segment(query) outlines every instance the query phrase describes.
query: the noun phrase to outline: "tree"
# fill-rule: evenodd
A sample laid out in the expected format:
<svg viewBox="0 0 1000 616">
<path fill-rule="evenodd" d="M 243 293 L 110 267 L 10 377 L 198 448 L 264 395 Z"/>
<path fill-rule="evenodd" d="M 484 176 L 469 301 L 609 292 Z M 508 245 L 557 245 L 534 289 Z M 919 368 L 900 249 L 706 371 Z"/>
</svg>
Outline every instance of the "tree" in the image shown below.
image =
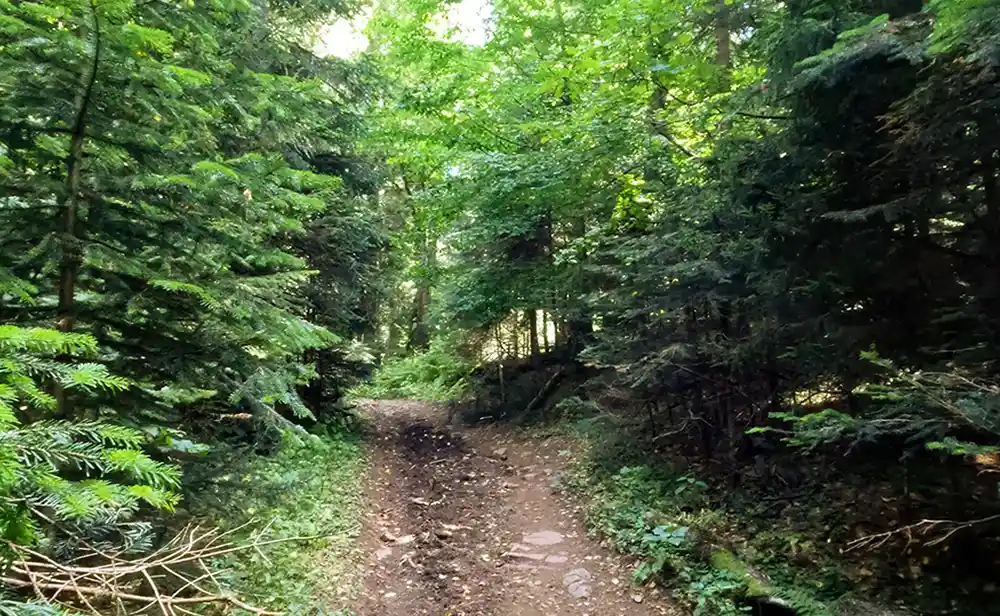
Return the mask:
<svg viewBox="0 0 1000 616">
<path fill-rule="evenodd" d="M 208 2 L 55 0 L 47 2 L 0 1 L 0 318 L 0 475 L 3 485 L 0 518 L 6 537 L 22 548 L 40 550 L 49 558 L 68 558 L 113 544 L 139 550 L 150 547 L 147 531 L 156 510 L 171 511 L 183 486 L 171 459 L 205 452 L 204 439 L 220 452 L 222 427 L 235 424 L 253 439 L 278 428 L 302 430 L 300 423 L 331 411 L 357 365 L 358 343 L 374 326 L 372 302 L 383 239 L 380 220 L 368 205 L 373 188 L 367 163 L 353 152 L 366 102 L 364 70 L 355 64 L 316 57 L 308 48 L 309 33 L 334 13 L 347 14 L 356 7 L 340 0 L 277 1 L 215 0 Z M 299 396 L 305 390 L 312 409 Z"/>
<path fill-rule="evenodd" d="M 178 468 L 156 461 L 141 450 L 147 439 L 140 431 L 99 420 L 73 421 L 44 419 L 57 406 L 57 399 L 43 389 L 46 383 L 58 383 L 60 391 L 78 390 L 89 396 L 98 392 L 119 393 L 130 387 L 129 380 L 109 374 L 102 363 L 60 361 L 58 357 L 94 357 L 99 353 L 96 341 L 88 335 L 62 332 L 56 330 L 0 325 L 0 480 L 0 527 L 6 540 L 15 544 L 34 545 L 44 538 L 65 554 L 76 544 L 91 542 L 97 545 L 124 545 L 129 551 L 150 544 L 149 524 L 135 518 L 142 505 L 169 511 L 177 505 Z M 0 291 L 16 293 L 26 298 L 32 286 L 5 273 Z M 9 547 L 4 548 L 5 559 L 11 556 Z"/>
<path fill-rule="evenodd" d="M 27 323 L 57 322 L 62 330 L 90 332 L 108 352 L 112 369 L 139 383 L 127 396 L 136 408 L 197 400 L 207 391 L 219 391 L 232 405 L 245 401 L 260 421 L 282 423 L 274 404 L 301 416 L 311 414 L 296 395 L 296 386 L 311 380 L 314 369 L 301 362 L 307 352 L 336 343 L 337 336 L 306 318 L 306 305 L 297 296 L 312 274 L 306 254 L 296 254 L 294 238 L 345 194 L 342 181 L 294 163 L 296 157 L 320 155 L 343 134 L 333 110 L 350 91 L 333 87 L 332 70 L 279 35 L 287 22 L 324 14 L 322 7 L 295 4 L 268 11 L 246 1 L 194 6 L 159 3 L 134 4 L 125 0 L 111 3 L 7 4 L 9 42 L 2 48 L 5 73 L 14 77 L 3 86 L 4 116 L 0 121 L 8 162 L 4 174 L 6 228 L 11 229 L 4 261 L 16 272 L 59 301 L 36 308 L 8 308 L 9 318 Z M 65 395 L 59 394 L 62 417 L 74 417 Z M 263 34 L 273 29 L 279 34 L 270 40 Z"/>
</svg>

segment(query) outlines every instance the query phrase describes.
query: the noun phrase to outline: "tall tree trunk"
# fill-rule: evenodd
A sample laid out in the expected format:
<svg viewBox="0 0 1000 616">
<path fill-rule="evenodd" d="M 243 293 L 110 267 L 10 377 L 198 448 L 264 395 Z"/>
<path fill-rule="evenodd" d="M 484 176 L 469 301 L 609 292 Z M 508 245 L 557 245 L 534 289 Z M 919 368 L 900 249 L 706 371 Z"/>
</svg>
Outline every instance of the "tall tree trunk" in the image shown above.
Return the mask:
<svg viewBox="0 0 1000 616">
<path fill-rule="evenodd" d="M 536 360 L 540 355 L 538 323 L 537 309 L 526 309 L 524 315 L 528 322 L 529 328 L 529 334 L 530 356 L 532 360 Z"/>
<path fill-rule="evenodd" d="M 425 278 L 419 282 L 412 312 L 410 336 L 408 341 L 407 350 L 412 352 L 426 349 L 430 342 L 430 334 L 429 325 L 427 321 L 429 308 L 432 298 L 432 280 L 426 276 L 435 271 L 437 264 L 437 236 L 429 229 L 424 229 L 423 264 L 425 268 Z"/>
<path fill-rule="evenodd" d="M 431 298 L 429 285 L 421 284 L 414 298 L 410 319 L 410 329 L 407 344 L 407 351 L 413 352 L 423 350 L 427 348 L 430 342 L 430 338 L 427 320 L 427 313 Z"/>
<path fill-rule="evenodd" d="M 516 360 L 520 358 L 520 348 L 519 339 L 520 335 L 519 320 L 519 313 L 514 312 L 510 319 L 511 323 L 512 339 L 512 359 Z"/>
<path fill-rule="evenodd" d="M 549 313 L 547 309 L 543 309 L 541 318 L 542 322 L 543 342 L 543 349 L 547 355 L 550 351 L 549 328 Z"/>
<path fill-rule="evenodd" d="M 573 357 L 586 346 L 593 332 L 593 322 L 580 308 L 575 299 L 579 294 L 584 285 L 584 264 L 587 254 L 579 254 L 574 279 L 573 286 L 570 290 L 570 300 L 577 304 L 570 308 L 570 314 L 567 318 L 566 327 L 566 343 L 570 348 Z M 584 238 L 586 232 L 586 219 L 582 216 L 578 216 L 572 220 L 572 239 Z"/>
<path fill-rule="evenodd" d="M 1000 189 L 998 189 L 997 167 L 995 159 L 995 153 L 990 147 L 982 157 L 982 179 L 984 190 L 988 240 L 987 244 L 992 248 L 994 257 L 998 256 L 1000 235 Z"/>
<path fill-rule="evenodd" d="M 101 42 L 100 22 L 96 5 L 91 1 L 92 33 L 81 31 L 81 38 L 93 37 L 94 55 L 86 73 L 81 76 L 81 83 L 74 100 L 76 113 L 71 132 L 65 189 L 66 193 L 60 217 L 60 243 L 61 255 L 59 267 L 58 300 L 57 309 L 58 329 L 63 332 L 73 332 L 77 314 L 77 308 L 75 299 L 78 273 L 83 259 L 82 243 L 78 235 L 79 198 L 84 151 L 87 115 L 97 78 L 101 55 Z M 54 387 L 58 417 L 69 417 L 73 410 L 65 388 L 57 382 Z"/>
<path fill-rule="evenodd" d="M 981 301 L 983 308 L 983 318 L 989 323 L 994 341 L 1000 341 L 1000 286 L 997 282 L 996 272 L 1000 266 L 1000 187 L 998 187 L 997 166 L 993 147 L 989 145 L 982 156 L 982 179 L 984 191 L 986 215 L 985 220 L 985 257 L 988 264 L 986 278 L 989 282 L 982 285 Z"/>
<path fill-rule="evenodd" d="M 723 67 L 728 68 L 732 67 L 731 46 L 731 35 L 730 10 L 725 0 L 718 0 L 716 5 L 714 30 L 716 43 L 716 63 Z"/>
</svg>

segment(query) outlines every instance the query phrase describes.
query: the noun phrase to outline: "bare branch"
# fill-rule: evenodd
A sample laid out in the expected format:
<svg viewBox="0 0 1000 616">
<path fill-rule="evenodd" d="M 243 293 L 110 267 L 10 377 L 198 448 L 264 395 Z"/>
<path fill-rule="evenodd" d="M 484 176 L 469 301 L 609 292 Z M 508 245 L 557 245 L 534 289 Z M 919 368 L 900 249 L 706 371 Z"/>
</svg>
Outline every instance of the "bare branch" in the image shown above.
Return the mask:
<svg viewBox="0 0 1000 616">
<path fill-rule="evenodd" d="M 847 544 L 847 551 L 863 548 L 876 549 L 883 546 L 897 536 L 905 535 L 907 539 L 907 545 L 918 541 L 917 536 L 924 538 L 937 529 L 945 531 L 943 534 L 923 543 L 930 548 L 946 541 L 961 530 L 1000 519 L 1000 513 L 988 517 L 962 522 L 947 520 L 938 520 L 924 519 L 919 522 L 886 532 L 869 535 L 853 540 Z"/>
<path fill-rule="evenodd" d="M 69 605 L 96 615 L 107 614 L 106 603 L 116 605 L 120 612 L 129 614 L 154 613 L 164 616 L 191 614 L 196 607 L 214 603 L 221 603 L 261 616 L 280 616 L 281 613 L 252 606 L 229 594 L 212 570 L 209 561 L 216 557 L 251 550 L 263 555 L 261 548 L 281 543 L 310 540 L 321 537 L 298 537 L 262 540 L 270 528 L 270 523 L 243 543 L 234 541 L 233 536 L 248 527 L 249 523 L 224 532 L 192 526 L 185 528 L 161 547 L 148 555 L 132 559 L 123 558 L 121 553 L 109 554 L 90 547 L 87 553 L 70 563 L 60 563 L 40 552 L 8 542 L 8 546 L 21 558 L 11 562 L 0 582 L 15 588 L 30 589 L 38 599 L 51 604 Z"/>
</svg>

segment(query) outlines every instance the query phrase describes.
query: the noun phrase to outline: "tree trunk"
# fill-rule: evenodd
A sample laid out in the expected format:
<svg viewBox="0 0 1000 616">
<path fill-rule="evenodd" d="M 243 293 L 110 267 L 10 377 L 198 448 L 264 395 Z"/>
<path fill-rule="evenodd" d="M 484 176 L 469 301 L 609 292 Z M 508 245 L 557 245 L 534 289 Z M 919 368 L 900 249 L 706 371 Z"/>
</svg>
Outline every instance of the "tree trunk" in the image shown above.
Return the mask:
<svg viewBox="0 0 1000 616">
<path fill-rule="evenodd" d="M 430 340 L 430 332 L 427 320 L 429 308 L 432 298 L 432 282 L 428 277 L 419 282 L 411 317 L 411 328 L 407 348 L 409 352 L 425 350 L 429 346 Z M 437 265 L 437 238 L 430 229 L 426 229 L 424 233 L 423 261 L 426 277 L 435 270 Z"/>
<path fill-rule="evenodd" d="M 550 351 L 549 328 L 549 314 L 548 310 L 543 310 L 542 314 L 543 348 L 545 353 L 548 354 Z"/>
<path fill-rule="evenodd" d="M 410 319 L 410 330 L 407 343 L 407 351 L 411 352 L 424 350 L 428 347 L 430 338 L 428 326 L 426 321 L 427 317 L 427 311 L 430 301 L 430 290 L 428 285 L 421 285 L 416 294 L 414 301 Z"/>
<path fill-rule="evenodd" d="M 512 323 L 511 327 L 512 333 L 512 359 L 516 360 L 520 358 L 520 354 L 521 350 L 519 342 L 520 333 L 519 322 L 519 313 L 514 312 L 511 318 Z"/>
<path fill-rule="evenodd" d="M 529 334 L 530 356 L 533 361 L 538 359 L 540 354 L 537 310 L 533 309 L 525 310 L 525 318 L 527 319 L 529 327 Z"/>
<path fill-rule="evenodd" d="M 587 345 L 593 332 L 593 324 L 591 319 L 587 316 L 579 313 L 575 314 L 571 313 L 567 318 L 566 327 L 566 343 L 573 357 Z M 584 264 L 587 254 L 579 254 L 575 275 L 574 286 L 571 290 L 571 301 L 584 286 Z M 578 216 L 572 222 L 572 239 L 583 238 L 586 233 L 586 219 L 582 216 Z"/>
<path fill-rule="evenodd" d="M 731 44 L 730 10 L 725 0 L 718 0 L 716 7 L 715 18 L 716 60 L 717 64 L 723 67 L 728 68 L 732 67 Z"/>
<path fill-rule="evenodd" d="M 57 315 L 59 332 L 72 332 L 75 325 L 77 309 L 75 298 L 78 272 L 83 260 L 82 245 L 78 232 L 79 198 L 84 151 L 87 114 L 96 82 L 101 53 L 101 36 L 99 19 L 96 8 L 92 1 L 91 8 L 93 27 L 94 54 L 87 73 L 81 76 L 81 87 L 74 99 L 76 113 L 71 133 L 65 188 L 66 193 L 60 217 L 60 244 L 61 254 L 59 273 Z M 54 389 L 58 417 L 68 418 L 72 412 L 71 405 L 65 388 L 56 382 Z M 88 34 L 85 29 L 81 34 L 81 38 L 87 38 Z"/>
</svg>

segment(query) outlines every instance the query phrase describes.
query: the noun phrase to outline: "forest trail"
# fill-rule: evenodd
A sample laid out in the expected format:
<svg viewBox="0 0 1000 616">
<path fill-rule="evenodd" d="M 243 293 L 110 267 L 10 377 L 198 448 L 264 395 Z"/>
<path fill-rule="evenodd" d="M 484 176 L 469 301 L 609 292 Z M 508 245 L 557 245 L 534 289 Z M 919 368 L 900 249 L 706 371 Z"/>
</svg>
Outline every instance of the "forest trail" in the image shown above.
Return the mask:
<svg viewBox="0 0 1000 616">
<path fill-rule="evenodd" d="M 506 426 L 458 428 L 446 425 L 446 411 L 433 405 L 407 401 L 365 401 L 360 404 L 374 424 L 374 449 L 368 489 L 368 510 L 364 544 L 369 553 L 364 597 L 355 611 L 362 616 L 620 616 L 680 615 L 679 610 L 658 596 L 657 590 L 630 587 L 630 565 L 586 536 L 579 509 L 556 494 L 555 486 L 568 461 L 565 444 L 554 438 L 532 439 Z"/>
</svg>

